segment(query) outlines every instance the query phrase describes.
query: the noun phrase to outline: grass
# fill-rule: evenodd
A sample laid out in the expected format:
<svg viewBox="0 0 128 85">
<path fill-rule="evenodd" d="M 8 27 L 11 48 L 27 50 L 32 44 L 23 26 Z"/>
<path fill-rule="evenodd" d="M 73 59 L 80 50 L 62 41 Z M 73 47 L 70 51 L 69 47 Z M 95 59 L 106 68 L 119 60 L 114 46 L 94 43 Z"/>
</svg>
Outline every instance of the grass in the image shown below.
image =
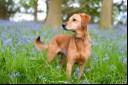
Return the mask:
<svg viewBox="0 0 128 85">
<path fill-rule="evenodd" d="M 37 51 L 37 50 L 34 45 L 34 39 L 39 35 L 41 36 L 41 40 L 45 43 L 48 43 L 55 35 L 60 33 L 67 34 L 73 34 L 70 32 L 66 32 L 59 28 L 60 29 L 53 29 L 43 28 L 42 24 L 40 23 L 28 22 L 18 22 L 20 23 L 5 21 L 0 21 L 0 84 L 56 84 L 54 83 L 61 84 L 67 84 L 65 83 L 78 84 L 78 83 L 85 84 L 127 84 L 127 33 L 127 29 L 117 29 L 117 27 L 107 30 L 100 30 L 95 28 L 95 25 L 94 28 L 89 29 L 92 41 L 92 54 L 90 58 L 87 63 L 86 68 L 83 75 L 82 80 L 78 81 L 77 78 L 79 67 L 78 65 L 74 65 L 72 75 L 72 79 L 69 81 L 66 80 L 66 64 L 63 69 L 59 69 L 59 56 L 56 56 L 55 60 L 48 65 L 45 64 L 47 57 L 47 52 L 45 51 L 41 52 Z"/>
</svg>

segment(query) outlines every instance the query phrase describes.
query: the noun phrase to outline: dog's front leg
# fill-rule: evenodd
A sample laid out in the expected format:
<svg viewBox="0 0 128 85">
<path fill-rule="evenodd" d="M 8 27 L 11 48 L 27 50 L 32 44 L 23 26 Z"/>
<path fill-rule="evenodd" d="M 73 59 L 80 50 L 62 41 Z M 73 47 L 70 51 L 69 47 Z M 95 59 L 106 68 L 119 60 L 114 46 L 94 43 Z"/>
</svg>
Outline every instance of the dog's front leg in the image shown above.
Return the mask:
<svg viewBox="0 0 128 85">
<path fill-rule="evenodd" d="M 73 63 L 67 62 L 66 72 L 67 76 L 68 81 L 69 80 L 71 75 Z"/>
<path fill-rule="evenodd" d="M 80 70 L 78 78 L 80 80 L 82 76 L 82 74 L 84 70 L 85 64 L 81 64 L 80 66 Z"/>
</svg>

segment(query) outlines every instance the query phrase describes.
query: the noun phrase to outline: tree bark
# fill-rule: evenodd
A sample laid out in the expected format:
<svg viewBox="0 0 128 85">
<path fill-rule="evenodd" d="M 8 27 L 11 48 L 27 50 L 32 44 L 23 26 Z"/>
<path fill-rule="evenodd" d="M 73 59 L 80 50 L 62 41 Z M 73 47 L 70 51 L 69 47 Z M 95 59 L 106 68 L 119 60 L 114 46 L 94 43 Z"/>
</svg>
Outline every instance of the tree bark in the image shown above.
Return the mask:
<svg viewBox="0 0 128 85">
<path fill-rule="evenodd" d="M 34 0 L 34 21 L 37 21 L 37 10 L 38 4 L 38 0 Z"/>
<path fill-rule="evenodd" d="M 105 29 L 111 28 L 112 20 L 112 14 L 113 4 L 113 0 L 103 0 L 102 2 L 102 6 L 100 18 L 101 18 L 100 23 L 100 28 L 107 28 Z"/>
<path fill-rule="evenodd" d="M 61 23 L 62 25 L 61 11 L 61 2 L 63 1 L 59 0 L 49 0 L 48 3 L 48 10 L 47 8 L 48 12 L 47 11 L 48 14 L 46 18 L 45 25 L 46 26 L 47 26 L 51 28 L 56 28 L 60 27 Z"/>
</svg>

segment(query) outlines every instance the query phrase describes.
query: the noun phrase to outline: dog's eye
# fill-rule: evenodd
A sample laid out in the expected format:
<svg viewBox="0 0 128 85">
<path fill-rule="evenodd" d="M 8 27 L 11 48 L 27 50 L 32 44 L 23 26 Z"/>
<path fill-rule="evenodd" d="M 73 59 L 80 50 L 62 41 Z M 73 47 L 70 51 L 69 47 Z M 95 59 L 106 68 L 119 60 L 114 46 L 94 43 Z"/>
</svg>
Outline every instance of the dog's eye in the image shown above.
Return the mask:
<svg viewBox="0 0 128 85">
<path fill-rule="evenodd" d="M 73 19 L 73 21 L 76 21 L 76 19 Z"/>
</svg>

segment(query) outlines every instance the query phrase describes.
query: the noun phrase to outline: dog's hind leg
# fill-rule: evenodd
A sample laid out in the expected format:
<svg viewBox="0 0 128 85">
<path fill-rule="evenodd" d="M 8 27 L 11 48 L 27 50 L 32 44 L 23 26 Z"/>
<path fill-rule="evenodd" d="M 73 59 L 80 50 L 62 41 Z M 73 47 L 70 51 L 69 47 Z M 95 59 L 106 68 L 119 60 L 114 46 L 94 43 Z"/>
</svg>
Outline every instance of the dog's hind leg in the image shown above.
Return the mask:
<svg viewBox="0 0 128 85">
<path fill-rule="evenodd" d="M 56 42 L 52 42 L 52 44 L 50 43 L 48 47 L 48 56 L 47 61 L 48 63 L 52 61 L 56 55 L 60 50 Z"/>
<path fill-rule="evenodd" d="M 62 53 L 60 63 L 61 67 L 65 64 L 66 60 L 66 56 L 63 54 Z"/>
<path fill-rule="evenodd" d="M 51 53 L 48 53 L 47 63 L 48 61 L 48 63 L 52 61 L 58 52 L 52 51 L 48 51 Z"/>
</svg>

